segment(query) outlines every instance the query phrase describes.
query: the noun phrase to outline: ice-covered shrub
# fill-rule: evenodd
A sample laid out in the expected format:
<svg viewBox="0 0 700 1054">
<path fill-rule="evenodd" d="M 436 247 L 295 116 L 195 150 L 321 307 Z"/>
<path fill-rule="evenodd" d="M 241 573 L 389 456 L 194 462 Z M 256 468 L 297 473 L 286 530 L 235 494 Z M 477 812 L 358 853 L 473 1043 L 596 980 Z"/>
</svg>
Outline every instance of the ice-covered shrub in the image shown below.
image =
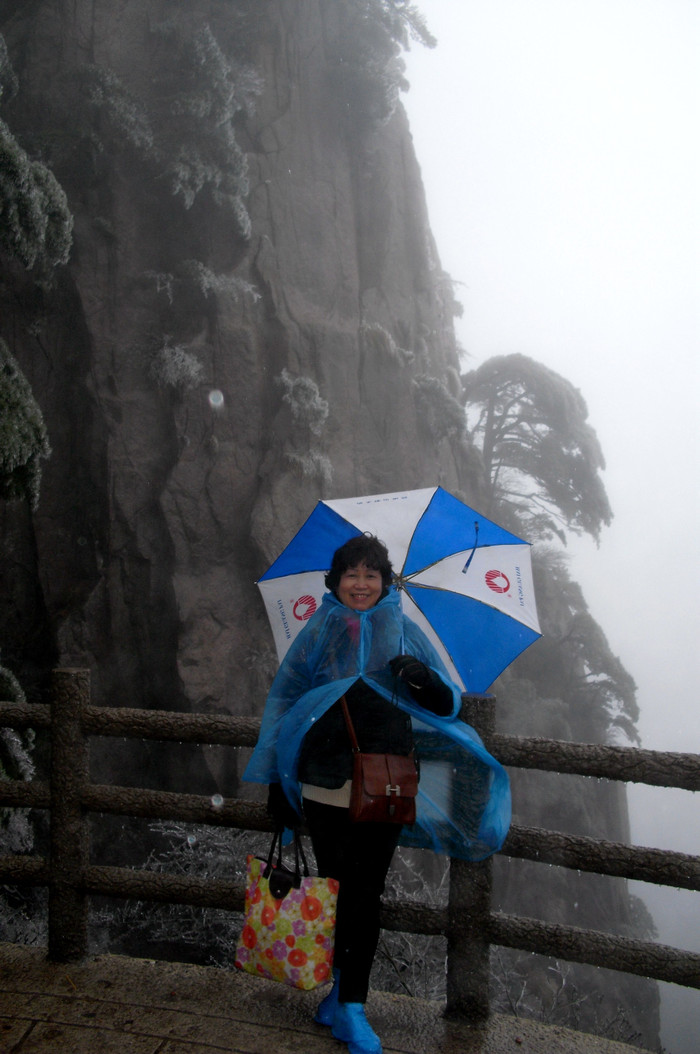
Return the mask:
<svg viewBox="0 0 700 1054">
<path fill-rule="evenodd" d="M 179 293 L 189 293 L 193 291 L 207 299 L 211 294 L 231 298 L 234 302 L 246 297 L 255 302 L 260 299 L 260 294 L 256 286 L 236 274 L 217 273 L 198 260 L 186 260 L 177 269 L 177 273 L 155 271 L 151 270 L 144 272 L 144 278 L 153 283 L 158 294 L 164 294 L 170 305 L 174 303 Z"/>
<path fill-rule="evenodd" d="M 243 919 L 239 913 L 204 907 L 172 904 L 161 905 L 134 901 L 125 901 L 108 910 L 93 913 L 92 923 L 97 939 L 97 951 L 126 949 L 141 955 L 151 942 L 171 944 L 177 957 L 227 967 L 232 965 Z M 199 825 L 186 825 L 176 822 L 161 822 L 149 826 L 163 847 L 152 853 L 142 866 L 146 870 L 177 875 L 186 878 L 191 876 L 235 882 L 245 880 L 246 853 L 268 854 L 270 835 Z"/>
<path fill-rule="evenodd" d="M 46 941 L 46 911 L 37 910 L 37 892 L 5 887 L 0 890 L 0 940 L 28 944 L 40 944 Z M 35 769 L 31 756 L 35 738 L 32 730 L 21 733 L 9 728 L 0 728 L 0 778 L 11 780 L 31 780 Z M 34 847 L 34 828 L 29 809 L 1 808 L 0 813 L 0 856 L 6 856 L 31 853 Z M 0 702 L 26 703 L 25 695 L 14 673 L 0 665 Z"/>
<path fill-rule="evenodd" d="M 31 759 L 31 752 L 34 746 L 35 734 L 33 730 L 29 730 L 21 735 L 15 730 L 10 728 L 0 728 L 0 773 L 4 778 L 28 780 L 34 776 L 34 765 Z M 0 664 L 0 701 L 24 704 L 26 700 L 25 694 L 18 680 L 10 670 Z"/>
<path fill-rule="evenodd" d="M 382 354 L 403 366 L 413 360 L 413 353 L 399 346 L 386 328 L 378 323 L 363 322 L 360 326 L 360 336 L 365 350 L 374 354 Z"/>
<path fill-rule="evenodd" d="M 329 411 L 329 406 L 327 401 L 321 397 L 318 385 L 311 377 L 293 377 L 285 367 L 275 381 L 284 389 L 283 398 L 284 402 L 290 407 L 294 420 L 307 426 L 313 434 L 319 435 L 324 427 Z"/>
<path fill-rule="evenodd" d="M 153 151 L 155 143 L 154 133 L 148 116 L 142 103 L 133 95 L 112 70 L 97 65 L 91 64 L 83 67 L 82 72 L 83 89 L 90 105 L 101 113 L 100 114 L 123 140 L 147 155 Z"/>
<path fill-rule="evenodd" d="M 300 473 L 304 478 L 319 478 L 323 483 L 328 484 L 332 483 L 333 473 L 332 465 L 328 457 L 317 451 L 311 450 L 304 454 L 299 454 L 291 452 L 285 455 L 287 459 Z"/>
<path fill-rule="evenodd" d="M 96 952 L 127 950 L 143 955 L 153 942 L 159 949 L 171 945 L 172 957 L 226 967 L 232 966 L 243 923 L 241 913 L 192 906 L 126 901 L 92 915 L 93 932 L 99 935 Z M 246 876 L 245 862 L 248 852 L 266 858 L 269 849 L 271 834 L 175 822 L 160 822 L 149 826 L 161 841 L 161 848 L 151 854 L 143 866 L 147 870 L 185 877 L 198 877 L 242 883 Z M 446 939 L 383 931 L 372 975 L 373 986 L 381 990 L 434 999 L 445 999 Z M 399 849 L 389 875 L 387 900 L 445 906 L 447 865 L 440 867 L 438 876 L 432 866 L 430 876 L 424 875 L 419 852 Z M 314 856 L 308 837 L 303 837 L 303 843 L 310 867 L 314 871 Z M 289 862 L 291 852 L 287 849 L 284 861 Z"/>
<path fill-rule="evenodd" d="M 244 297 L 249 297 L 255 301 L 260 300 L 260 294 L 254 285 L 238 276 L 231 274 L 215 273 L 202 262 L 197 260 L 187 260 L 183 265 L 183 273 L 206 298 L 212 293 L 224 296 L 228 296 L 235 300 Z"/>
<path fill-rule="evenodd" d="M 439 379 L 422 374 L 413 381 L 415 399 L 418 416 L 430 434 L 438 441 L 445 438 L 461 438 L 466 434 L 466 419 L 462 405 L 450 393 L 446 387 Z"/>
<path fill-rule="evenodd" d="M 169 343 L 169 338 L 165 338 L 163 345 L 156 352 L 151 363 L 150 374 L 159 386 L 173 388 L 181 392 L 194 388 L 201 382 L 203 374 L 203 366 L 200 360 L 182 345 L 173 345 Z"/>
</svg>

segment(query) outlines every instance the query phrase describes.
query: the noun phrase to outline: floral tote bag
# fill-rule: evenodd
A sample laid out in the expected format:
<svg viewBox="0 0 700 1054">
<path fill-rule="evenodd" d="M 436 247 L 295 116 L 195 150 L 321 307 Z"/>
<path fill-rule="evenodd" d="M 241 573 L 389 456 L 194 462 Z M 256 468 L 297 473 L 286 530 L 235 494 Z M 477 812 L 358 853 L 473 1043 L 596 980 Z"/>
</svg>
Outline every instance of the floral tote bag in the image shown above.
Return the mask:
<svg viewBox="0 0 700 1054">
<path fill-rule="evenodd" d="M 282 863 L 281 834 L 275 834 L 267 861 L 251 854 L 247 856 L 247 880 L 244 924 L 235 960 L 236 967 L 258 976 L 281 982 L 300 989 L 312 989 L 331 979 L 338 883 L 335 879 L 310 876 L 301 844 L 295 836 L 295 866 L 293 870 Z M 275 845 L 279 843 L 277 863 L 273 864 Z"/>
</svg>

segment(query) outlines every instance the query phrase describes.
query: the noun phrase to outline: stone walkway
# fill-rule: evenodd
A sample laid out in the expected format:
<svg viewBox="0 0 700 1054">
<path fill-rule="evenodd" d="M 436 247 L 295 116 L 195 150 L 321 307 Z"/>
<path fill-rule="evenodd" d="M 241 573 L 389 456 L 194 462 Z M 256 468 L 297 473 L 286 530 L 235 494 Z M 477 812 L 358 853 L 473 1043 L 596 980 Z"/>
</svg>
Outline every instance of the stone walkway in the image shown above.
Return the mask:
<svg viewBox="0 0 700 1054">
<path fill-rule="evenodd" d="M 330 1031 L 312 1022 L 319 993 L 302 993 L 234 971 L 105 955 L 90 958 L 81 964 L 60 965 L 48 963 L 43 950 L 0 943 L 0 1054 L 253 1054 L 347 1054 L 347 1048 L 332 1038 Z M 373 993 L 368 1004 L 368 1017 L 383 1040 L 384 1054 L 610 1054 L 629 1054 L 637 1048 L 525 1020 L 495 1014 L 483 1027 L 443 1019 L 439 1005 L 407 997 Z"/>
</svg>

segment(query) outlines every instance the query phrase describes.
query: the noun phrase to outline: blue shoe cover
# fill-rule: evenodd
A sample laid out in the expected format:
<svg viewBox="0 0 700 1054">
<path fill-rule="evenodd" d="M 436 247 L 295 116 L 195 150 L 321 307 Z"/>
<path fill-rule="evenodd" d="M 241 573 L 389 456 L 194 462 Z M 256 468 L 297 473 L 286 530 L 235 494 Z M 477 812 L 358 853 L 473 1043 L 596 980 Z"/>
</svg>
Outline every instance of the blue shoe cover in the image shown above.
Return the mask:
<svg viewBox="0 0 700 1054">
<path fill-rule="evenodd" d="M 314 1019 L 316 1023 L 326 1026 L 332 1026 L 338 1004 L 339 982 L 339 971 L 333 970 L 334 982 L 330 993 L 323 999 L 319 1005 Z"/>
<path fill-rule="evenodd" d="M 366 1020 L 363 1003 L 339 1003 L 335 1015 L 332 1027 L 332 1035 L 337 1039 L 347 1044 L 350 1054 L 382 1054 L 382 1047 L 379 1038 Z"/>
</svg>

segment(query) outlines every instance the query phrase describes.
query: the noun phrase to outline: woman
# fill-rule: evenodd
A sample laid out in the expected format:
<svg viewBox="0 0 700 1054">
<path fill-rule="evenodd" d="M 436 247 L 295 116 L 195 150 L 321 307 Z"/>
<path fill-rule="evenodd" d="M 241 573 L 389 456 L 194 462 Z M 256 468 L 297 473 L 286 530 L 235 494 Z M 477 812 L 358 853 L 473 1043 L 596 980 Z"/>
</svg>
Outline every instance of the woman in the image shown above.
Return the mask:
<svg viewBox="0 0 700 1054">
<path fill-rule="evenodd" d="M 381 1044 L 364 1015 L 371 968 L 378 941 L 380 900 L 397 842 L 428 847 L 477 860 L 500 848 L 510 820 L 508 781 L 504 770 L 486 751 L 475 732 L 456 718 L 461 704 L 460 690 L 450 679 L 439 657 L 419 627 L 402 613 L 386 546 L 370 534 L 351 538 L 335 552 L 325 583 L 330 591 L 285 656 L 268 696 L 259 740 L 243 779 L 269 783 L 268 808 L 278 827 L 298 827 L 303 812 L 321 875 L 339 880 L 333 988 L 319 1006 L 315 1021 L 331 1026 L 334 1037 L 347 1043 L 351 1054 L 381 1054 Z M 411 829 L 392 823 L 352 823 L 348 819 L 353 755 L 340 700 L 345 698 L 362 752 L 405 754 L 429 742 L 434 766 L 422 765 L 417 820 Z M 468 761 L 469 788 L 447 794 L 444 771 Z"/>
</svg>

